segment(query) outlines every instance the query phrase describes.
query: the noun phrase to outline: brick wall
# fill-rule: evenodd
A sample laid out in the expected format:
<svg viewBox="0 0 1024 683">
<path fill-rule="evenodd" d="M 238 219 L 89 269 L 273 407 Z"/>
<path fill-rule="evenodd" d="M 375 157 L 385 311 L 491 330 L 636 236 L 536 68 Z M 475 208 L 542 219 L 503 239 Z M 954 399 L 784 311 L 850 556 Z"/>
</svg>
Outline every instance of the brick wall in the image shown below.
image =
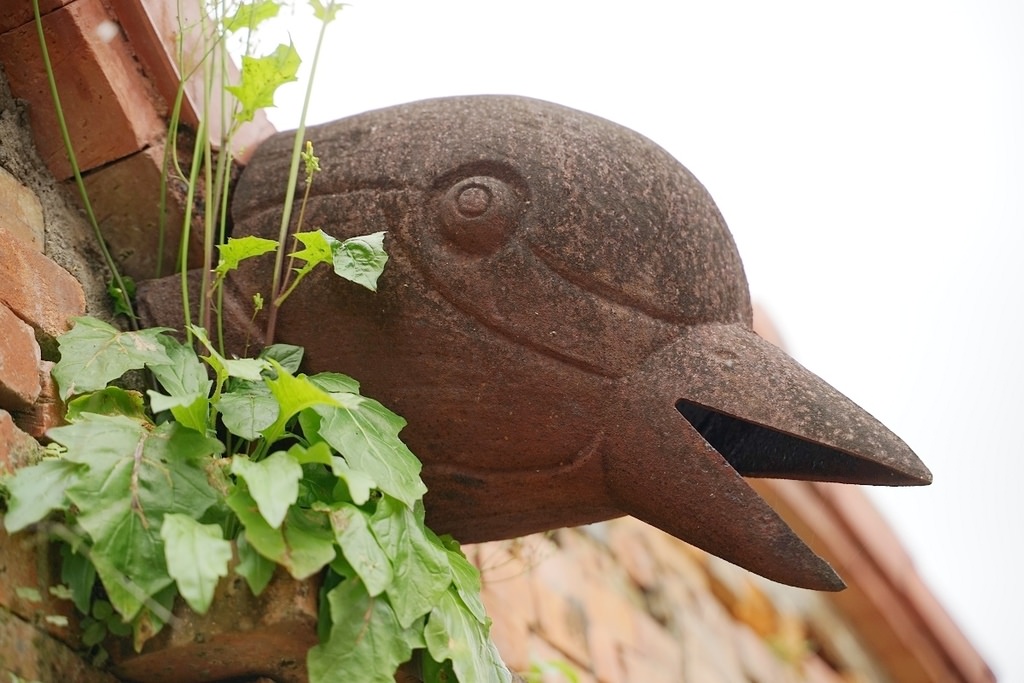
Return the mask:
<svg viewBox="0 0 1024 683">
<path fill-rule="evenodd" d="M 14 101 L 0 73 L 0 473 L 36 459 L 40 448 L 37 439 L 60 419 L 61 410 L 49 372 L 56 355 L 54 337 L 69 328 L 71 318 L 86 313 L 88 295 L 93 300 L 100 296 L 101 284 L 90 274 L 96 270 L 87 248 L 76 253 L 75 244 L 84 243 L 85 228 L 63 190 L 44 168 L 31 143 L 24 106 Z M 114 680 L 92 668 L 75 654 L 75 616 L 68 602 L 55 599 L 47 589 L 59 582 L 51 550 L 34 535 L 7 536 L 0 526 L 0 677 L 29 681 L 73 680 L 88 683 Z"/>
<path fill-rule="evenodd" d="M 494 621 L 493 636 L 507 664 L 518 671 L 550 669 L 545 681 L 567 681 L 551 665 L 558 662 L 571 666 L 581 683 L 680 683 L 830 683 L 890 680 L 857 641 L 857 636 L 822 594 L 776 585 L 709 555 L 636 520 L 625 518 L 578 529 L 567 529 L 512 541 L 482 544 L 469 549 L 483 574 L 485 603 Z"/>
</svg>

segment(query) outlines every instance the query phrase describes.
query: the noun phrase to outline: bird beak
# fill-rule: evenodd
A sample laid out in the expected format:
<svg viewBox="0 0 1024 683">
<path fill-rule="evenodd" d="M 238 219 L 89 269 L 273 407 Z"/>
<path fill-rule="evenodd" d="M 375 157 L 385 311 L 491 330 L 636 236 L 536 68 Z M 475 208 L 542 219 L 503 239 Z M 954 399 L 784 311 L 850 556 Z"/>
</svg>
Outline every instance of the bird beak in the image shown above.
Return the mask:
<svg viewBox="0 0 1024 683">
<path fill-rule="evenodd" d="M 614 452 L 625 448 L 631 459 L 606 458 L 605 467 L 609 490 L 625 512 L 740 566 L 779 582 L 819 590 L 839 590 L 845 586 L 830 566 L 805 545 L 741 476 L 770 477 L 865 484 L 916 485 L 931 483 L 931 474 L 907 445 L 858 406 L 741 323 L 691 326 L 675 342 L 652 356 L 642 370 L 624 383 L 617 425 L 640 424 L 615 436 Z M 685 482 L 685 488 L 668 490 L 664 482 Z"/>
</svg>

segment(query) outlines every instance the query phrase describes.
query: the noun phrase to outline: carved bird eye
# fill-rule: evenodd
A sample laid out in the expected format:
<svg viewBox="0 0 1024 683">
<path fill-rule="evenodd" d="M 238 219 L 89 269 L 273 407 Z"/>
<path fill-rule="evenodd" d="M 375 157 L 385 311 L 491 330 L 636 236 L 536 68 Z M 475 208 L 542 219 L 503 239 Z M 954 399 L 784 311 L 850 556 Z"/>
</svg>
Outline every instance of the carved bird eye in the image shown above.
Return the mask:
<svg viewBox="0 0 1024 683">
<path fill-rule="evenodd" d="M 506 243 L 518 225 L 523 208 L 523 203 L 518 193 L 504 181 L 490 176 L 473 176 L 461 180 L 452 185 L 442 197 L 440 208 L 441 229 L 445 237 L 461 250 L 478 255 L 493 253 Z"/>
</svg>

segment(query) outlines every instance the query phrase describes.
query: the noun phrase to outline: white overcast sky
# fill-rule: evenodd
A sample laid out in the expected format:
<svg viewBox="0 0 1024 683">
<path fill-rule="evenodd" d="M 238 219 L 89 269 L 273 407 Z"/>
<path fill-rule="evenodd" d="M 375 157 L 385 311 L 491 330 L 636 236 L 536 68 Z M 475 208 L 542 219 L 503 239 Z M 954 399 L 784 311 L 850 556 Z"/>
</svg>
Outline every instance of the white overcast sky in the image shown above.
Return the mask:
<svg viewBox="0 0 1024 683">
<path fill-rule="evenodd" d="M 454 94 L 513 93 L 546 99 L 609 118 L 653 138 L 698 176 L 715 198 L 739 244 L 754 299 L 767 309 L 796 358 L 877 416 L 913 447 L 936 475 L 932 487 L 871 491 L 915 559 L 918 569 L 1003 681 L 1024 682 L 1021 639 L 1024 496 L 1021 492 L 1024 365 L 1024 4 L 1008 1 L 835 2 L 523 0 L 516 2 L 440 0 L 353 0 L 330 30 L 309 120 L 317 122 L 416 99 Z M 302 91 L 294 89 L 280 93 L 272 119 L 281 130 L 297 125 Z M 289 22 L 299 50 L 310 56 L 314 34 Z"/>
</svg>

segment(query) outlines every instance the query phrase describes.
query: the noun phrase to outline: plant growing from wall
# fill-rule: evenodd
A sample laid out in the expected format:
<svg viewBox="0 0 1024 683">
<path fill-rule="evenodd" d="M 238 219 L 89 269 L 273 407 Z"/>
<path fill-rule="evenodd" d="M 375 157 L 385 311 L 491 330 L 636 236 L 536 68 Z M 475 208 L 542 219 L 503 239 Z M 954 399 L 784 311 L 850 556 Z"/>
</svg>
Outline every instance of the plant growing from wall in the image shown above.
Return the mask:
<svg viewBox="0 0 1024 683">
<path fill-rule="evenodd" d="M 53 373 L 67 407 L 67 424 L 50 430 L 46 457 L 3 481 L 7 508 L 3 523 L 10 533 L 40 528 L 61 543 L 65 591 L 84 615 L 86 645 L 99 644 L 108 632 L 131 637 L 137 650 L 171 620 L 178 595 L 197 613 L 209 609 L 218 582 L 232 571 L 243 576 L 255 595 L 264 589 L 279 566 L 297 579 L 322 576 L 319 642 L 307 655 L 311 682 L 392 681 L 396 668 L 419 651 L 425 681 L 507 681 L 511 679 L 488 636 L 489 621 L 480 602 L 480 576 L 451 538 L 438 537 L 425 526 L 419 462 L 398 437 L 405 422 L 381 404 L 360 394 L 357 381 L 337 373 L 302 374 L 302 348 L 272 342 L 275 311 L 309 272 L 324 263 L 352 285 L 374 290 L 387 260 L 382 233 L 340 241 L 318 229 L 302 230 L 290 231 L 292 202 L 302 173 L 307 194 L 320 166 L 299 125 L 279 240 L 225 238 L 231 135 L 261 107 L 272 103 L 277 86 L 294 78 L 299 59 L 292 45 L 282 45 L 264 56 L 244 53 L 239 81 L 215 93 L 212 86 L 228 62 L 225 40 L 230 33 L 243 34 L 251 48 L 254 27 L 279 10 L 276 0 L 256 0 L 229 8 L 217 0 L 199 27 L 205 47 L 197 66 L 210 97 L 232 95 L 237 103 L 216 157 L 201 123 L 191 166 L 180 168 L 173 148 L 166 161 L 167 176 L 185 182 L 190 199 L 200 191 L 205 198 L 204 231 L 205 259 L 197 325 L 191 321 L 184 257 L 192 215 L 186 215 L 181 257 L 186 340 L 181 341 L 167 328 L 121 330 L 94 318 L 82 318 L 58 341 L 61 355 Z M 278 259 L 275 280 L 269 284 L 267 346 L 255 357 L 228 358 L 212 329 L 219 329 L 218 305 L 224 278 L 244 260 L 272 254 Z M 323 32 L 342 6 L 332 0 L 309 0 Z M 130 298 L 131 283 L 115 275 L 116 308 L 134 322 Z M 128 372 L 148 372 L 150 388 L 144 393 L 123 382 Z M 168 140 L 175 141 L 183 90 L 178 91 Z M 292 238 L 296 244 L 285 270 L 284 255 Z"/>
</svg>

